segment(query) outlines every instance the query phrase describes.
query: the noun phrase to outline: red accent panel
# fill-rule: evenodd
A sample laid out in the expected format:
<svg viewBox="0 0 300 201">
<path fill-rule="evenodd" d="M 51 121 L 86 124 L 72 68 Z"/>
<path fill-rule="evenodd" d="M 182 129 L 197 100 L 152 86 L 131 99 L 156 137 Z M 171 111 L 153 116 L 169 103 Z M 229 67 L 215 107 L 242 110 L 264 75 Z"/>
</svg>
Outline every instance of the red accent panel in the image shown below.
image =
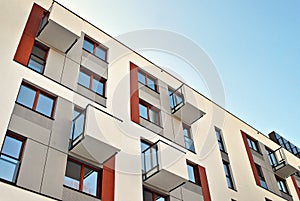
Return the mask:
<svg viewBox="0 0 300 201">
<path fill-rule="evenodd" d="M 256 167 L 254 161 L 251 151 L 248 145 L 247 138 L 247 134 L 242 131 L 241 132 L 243 140 L 246 150 L 248 157 L 251 167 L 255 181 L 258 186 L 261 186 L 260 181 Z"/>
<path fill-rule="evenodd" d="M 203 193 L 204 201 L 211 201 L 211 199 L 209 187 L 206 173 L 206 169 L 203 167 L 199 165 L 198 164 L 198 168 L 200 176 L 200 180 L 202 188 Z"/>
<path fill-rule="evenodd" d="M 102 185 L 102 201 L 114 201 L 114 196 L 115 178 L 115 156 L 112 158 L 103 165 Z"/>
<path fill-rule="evenodd" d="M 39 28 L 43 15 L 46 10 L 40 6 L 34 3 L 34 4 L 31 11 L 29 16 L 24 30 L 16 52 L 14 57 L 14 61 L 16 61 L 22 64 L 27 66 L 34 44 L 35 38 Z"/>
<path fill-rule="evenodd" d="M 138 81 L 138 66 L 131 62 L 130 63 L 130 97 L 131 115 L 131 120 L 139 124 L 140 123 L 139 112 L 139 100 Z"/>
<path fill-rule="evenodd" d="M 299 199 L 300 201 L 300 191 L 297 184 L 295 179 L 293 175 L 291 177 L 295 188 Z"/>
</svg>

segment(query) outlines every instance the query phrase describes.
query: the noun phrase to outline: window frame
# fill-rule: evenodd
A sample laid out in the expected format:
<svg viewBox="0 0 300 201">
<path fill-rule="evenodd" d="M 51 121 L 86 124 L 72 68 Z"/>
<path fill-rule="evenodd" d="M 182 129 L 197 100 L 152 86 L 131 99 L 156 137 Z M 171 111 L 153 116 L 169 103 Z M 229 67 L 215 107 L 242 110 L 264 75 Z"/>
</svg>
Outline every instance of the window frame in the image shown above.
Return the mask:
<svg viewBox="0 0 300 201">
<path fill-rule="evenodd" d="M 259 147 L 258 141 L 251 137 L 247 135 L 247 142 L 250 149 L 256 152 L 261 154 L 261 151 Z M 255 145 L 255 149 L 254 147 L 253 145 Z"/>
<path fill-rule="evenodd" d="M 169 197 L 168 195 L 164 195 L 163 193 L 158 192 L 154 190 L 148 189 L 150 188 L 143 187 L 143 201 L 144 201 L 144 192 L 146 191 L 152 194 L 152 201 L 156 201 L 156 197 L 159 196 L 164 198 L 166 200 L 164 201 L 169 201 Z"/>
<path fill-rule="evenodd" d="M 223 161 L 223 167 L 225 175 L 226 181 L 228 188 L 235 190 L 236 189 L 235 186 L 233 178 L 231 169 L 230 164 L 229 162 L 223 160 L 222 163 Z M 230 185 L 228 184 L 228 180 L 226 179 L 229 179 Z M 226 171 L 225 169 L 226 166 Z"/>
<path fill-rule="evenodd" d="M 103 97 L 105 97 L 106 91 L 106 84 L 107 80 L 104 78 L 94 73 L 88 69 L 81 66 L 80 69 L 77 81 L 77 84 L 87 89 L 88 89 L 94 93 L 95 93 L 100 96 Z M 102 87 L 103 93 L 103 95 L 98 93 L 97 92 L 93 90 L 93 80 L 96 80 L 102 83 L 103 85 L 103 89 Z M 89 87 L 82 85 L 84 84 L 79 83 L 79 79 L 80 73 L 81 72 L 88 76 L 89 78 Z"/>
<path fill-rule="evenodd" d="M 268 186 L 265 178 L 264 175 L 263 171 L 261 166 L 255 163 L 256 170 L 260 181 L 260 186 L 263 188 L 268 190 Z M 262 185 L 262 182 L 266 183 L 265 184 L 265 186 Z"/>
<path fill-rule="evenodd" d="M 28 62 L 26 66 L 30 69 L 40 74 L 44 74 L 46 64 L 46 60 L 47 60 L 50 48 L 42 43 L 36 40 L 34 42 L 34 46 L 32 48 L 30 56 Z M 39 59 L 43 60 L 43 67 L 42 72 L 40 72 L 30 67 L 29 66 L 29 65 L 32 55 L 38 58 Z M 35 46 L 39 48 L 44 50 L 45 51 L 45 55 L 44 58 L 42 58 L 34 54 L 33 55 L 33 50 Z"/>
<path fill-rule="evenodd" d="M 84 49 L 84 45 L 82 46 L 82 50 L 83 49 L 88 52 L 92 54 L 103 61 L 107 63 L 108 54 L 108 50 L 109 48 L 100 43 L 96 41 L 90 37 L 86 35 L 84 37 L 83 45 L 85 40 L 86 41 L 87 41 L 93 44 L 93 52 L 91 52 L 85 48 Z M 105 57 L 104 59 L 98 56 L 97 57 L 96 50 L 97 46 L 98 47 L 104 51 L 105 53 Z"/>
<path fill-rule="evenodd" d="M 225 145 L 223 138 L 223 134 L 222 130 L 216 127 L 215 126 L 215 131 L 217 139 L 219 150 L 225 153 L 227 153 Z"/>
<path fill-rule="evenodd" d="M 148 73 L 144 71 L 139 68 L 138 70 L 138 74 L 140 74 L 144 75 L 145 79 L 145 84 L 139 81 L 139 80 L 138 78 L 138 82 L 155 92 L 159 93 L 158 88 L 157 81 L 158 79 Z M 154 84 L 154 89 L 150 87 L 148 81 L 149 83 L 148 79 L 149 79 L 153 80 Z"/>
<path fill-rule="evenodd" d="M 195 152 L 195 148 L 193 136 L 191 130 L 191 126 L 184 123 L 182 123 L 184 139 L 185 144 L 185 148 L 189 150 L 190 151 Z M 192 148 L 186 146 L 186 138 L 187 138 L 193 142 L 192 147 Z M 189 131 L 188 132 L 188 136 L 185 135 L 185 130 Z"/>
<path fill-rule="evenodd" d="M 103 172 L 102 168 L 99 168 L 89 164 L 76 159 L 72 157 L 68 157 L 67 162 L 70 161 L 78 165 L 80 165 L 81 169 L 80 172 L 79 189 L 74 188 L 64 183 L 63 185 L 68 188 L 72 189 L 84 194 L 101 199 L 102 197 L 102 186 Z M 97 187 L 96 192 L 97 190 L 96 196 L 83 191 L 84 173 L 84 171 L 85 167 L 86 167 L 98 173 L 97 182 Z M 67 170 L 67 163 L 66 165 L 66 172 Z M 65 175 L 66 177 L 66 173 L 65 171 Z"/>
<path fill-rule="evenodd" d="M 6 157 L 10 158 L 19 162 L 19 165 L 17 167 L 15 180 L 13 181 L 6 180 L 2 178 L 0 178 L 0 180 L 1 180 L 5 181 L 9 183 L 16 184 L 18 179 L 20 168 L 22 161 L 22 160 L 24 153 L 25 146 L 27 138 L 18 134 L 15 133 L 9 130 L 7 131 L 2 144 L 0 152 L 0 156 L 3 155 Z M 2 154 L 5 142 L 7 136 L 19 141 L 22 143 L 20 150 L 20 152 L 18 158 L 16 158 L 7 154 L 3 153 Z"/>
<path fill-rule="evenodd" d="M 22 82 L 22 83 L 20 86 L 16 101 L 15 102 L 20 105 L 31 110 L 51 119 L 54 119 L 55 110 L 56 106 L 57 97 L 44 90 L 30 84 L 26 82 Z M 23 104 L 18 102 L 18 98 L 20 94 L 21 88 L 23 86 L 27 87 L 35 91 L 34 103 L 33 104 L 32 108 L 29 107 Z M 49 116 L 41 112 L 36 110 L 38 103 L 40 95 L 41 94 L 53 100 L 53 103 L 51 111 L 51 115 Z"/>
<path fill-rule="evenodd" d="M 197 185 L 201 186 L 200 175 L 200 173 L 198 169 L 198 165 L 192 162 L 187 160 L 186 162 L 187 166 L 187 170 L 189 165 L 191 167 L 193 168 L 193 172 L 195 179 L 194 177 L 195 181 L 195 182 L 190 180 L 190 176 L 188 173 L 189 181 L 189 182 L 193 183 Z"/>
<path fill-rule="evenodd" d="M 144 117 L 140 115 L 140 109 L 139 112 L 139 117 L 140 117 L 158 126 L 161 126 L 161 120 L 160 109 L 159 109 L 152 105 L 141 99 L 139 99 L 139 108 L 141 104 L 142 105 L 147 108 L 147 119 Z M 152 121 L 151 122 L 150 113 L 151 110 L 157 113 L 158 115 L 158 124 Z"/>
<path fill-rule="evenodd" d="M 276 177 L 276 181 L 278 188 L 279 191 L 286 194 L 290 195 L 288 187 L 285 179 L 283 179 L 277 176 L 274 177 Z M 285 188 L 286 192 L 283 190 L 283 186 Z"/>
</svg>

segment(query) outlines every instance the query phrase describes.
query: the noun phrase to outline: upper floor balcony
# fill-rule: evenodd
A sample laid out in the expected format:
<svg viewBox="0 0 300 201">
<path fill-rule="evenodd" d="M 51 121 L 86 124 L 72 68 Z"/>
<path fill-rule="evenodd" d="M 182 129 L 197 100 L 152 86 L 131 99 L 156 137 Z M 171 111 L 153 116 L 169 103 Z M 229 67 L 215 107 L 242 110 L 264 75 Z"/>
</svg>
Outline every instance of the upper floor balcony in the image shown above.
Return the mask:
<svg viewBox="0 0 300 201">
<path fill-rule="evenodd" d="M 50 9 L 50 12 L 45 13 L 41 22 L 39 31 L 38 32 L 37 37 L 44 42 L 65 53 L 71 48 L 73 44 L 77 41 L 81 34 L 81 26 L 80 18 L 70 12 L 57 3 L 55 1 Z"/>
<path fill-rule="evenodd" d="M 170 191 L 175 188 L 179 186 L 188 180 L 188 174 L 186 164 L 185 152 L 175 147 L 164 142 L 159 140 L 146 149 L 142 151 L 142 165 L 143 181 L 148 184 L 155 186 L 166 191 Z"/>
<path fill-rule="evenodd" d="M 178 89 L 171 91 L 169 90 L 170 103 L 171 109 L 172 114 L 179 118 L 185 123 L 189 125 L 193 124 L 196 121 L 202 117 L 205 113 L 197 107 L 197 102 L 195 96 L 195 92 L 190 88 L 184 84 L 182 84 Z"/>
<path fill-rule="evenodd" d="M 121 120 L 118 119 L 88 104 L 87 108 L 76 117 L 74 119 L 71 133 L 70 152 L 81 156 L 88 159 L 99 163 L 103 163 L 110 158 L 120 151 L 121 137 L 121 133 L 117 125 Z"/>
<path fill-rule="evenodd" d="M 275 174 L 283 178 L 286 178 L 295 173 L 300 171 L 300 159 L 296 157 L 285 149 L 281 147 L 281 148 L 269 153 L 269 159 L 274 172 L 275 172 Z"/>
</svg>

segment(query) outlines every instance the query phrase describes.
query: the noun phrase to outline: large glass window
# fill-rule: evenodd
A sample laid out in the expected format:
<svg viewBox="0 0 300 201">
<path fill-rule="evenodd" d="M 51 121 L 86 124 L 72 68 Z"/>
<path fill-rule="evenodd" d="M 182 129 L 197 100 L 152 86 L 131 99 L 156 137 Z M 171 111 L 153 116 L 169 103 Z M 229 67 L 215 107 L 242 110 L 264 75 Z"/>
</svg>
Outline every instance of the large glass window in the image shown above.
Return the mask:
<svg viewBox="0 0 300 201">
<path fill-rule="evenodd" d="M 156 82 L 158 81 L 153 77 L 151 76 L 147 73 L 143 72 L 139 70 L 138 73 L 138 81 L 144 85 L 149 87 L 151 89 L 155 91 L 158 91 L 158 88 Z"/>
<path fill-rule="evenodd" d="M 289 194 L 289 193 L 286 182 L 284 179 L 277 177 L 276 176 L 277 185 L 279 190 L 284 193 Z"/>
<path fill-rule="evenodd" d="M 42 74 L 44 72 L 44 68 L 46 63 L 46 60 L 49 49 L 48 47 L 37 41 L 35 41 L 29 61 L 28 66 L 31 69 Z"/>
<path fill-rule="evenodd" d="M 91 195 L 99 197 L 101 196 L 101 189 L 102 171 L 99 169 L 72 159 L 68 159 L 64 182 L 64 185 Z"/>
<path fill-rule="evenodd" d="M 262 187 L 266 189 L 268 189 L 268 187 L 264 177 L 263 172 L 261 166 L 260 166 L 256 164 L 255 164 L 259 179 L 260 179 L 260 183 L 261 187 Z"/>
<path fill-rule="evenodd" d="M 5 137 L 0 155 L 0 178 L 13 183 L 16 183 L 16 180 L 19 169 L 22 156 L 22 153 L 25 142 L 25 138 L 9 132 Z"/>
<path fill-rule="evenodd" d="M 234 185 L 233 180 L 231 173 L 230 164 L 227 162 L 223 161 L 223 166 L 226 178 L 228 188 L 234 189 Z"/>
<path fill-rule="evenodd" d="M 20 90 L 17 99 L 17 103 L 29 108 L 42 114 L 49 117 L 53 117 L 55 101 L 56 98 L 54 96 L 50 95 L 49 94 L 29 85 L 30 84 L 23 83 L 20 88 Z"/>
<path fill-rule="evenodd" d="M 219 149 L 224 152 L 227 152 L 225 150 L 225 146 L 224 145 L 222 136 L 221 131 L 220 129 L 216 128 L 215 129 L 216 135 L 218 143 Z"/>
<path fill-rule="evenodd" d="M 253 150 L 260 153 L 260 151 L 258 147 L 258 142 L 257 141 L 253 139 L 248 136 L 247 137 L 248 146 Z"/>
<path fill-rule="evenodd" d="M 188 172 L 189 180 L 190 181 L 192 182 L 200 185 L 200 178 L 198 169 L 197 165 L 191 163 L 187 161 L 187 168 Z"/>
<path fill-rule="evenodd" d="M 194 142 L 192 138 L 191 130 L 190 126 L 189 126 L 185 124 L 183 124 L 183 132 L 184 136 L 185 146 L 188 150 L 195 152 Z"/>
<path fill-rule="evenodd" d="M 147 103 L 142 100 L 141 99 L 139 105 L 139 109 L 140 117 L 141 117 L 157 125 L 160 125 L 160 113 L 159 109 L 156 108 Z"/>
<path fill-rule="evenodd" d="M 84 38 L 83 49 L 84 49 L 92 54 L 93 54 L 99 58 L 105 61 L 107 61 L 107 48 L 103 46 L 103 45 L 93 41 L 93 40 L 86 37 Z"/>
<path fill-rule="evenodd" d="M 99 76 L 84 68 L 81 68 L 79 74 L 78 80 L 78 84 L 79 84 L 87 88 L 101 96 L 104 96 L 105 94 L 105 86 L 106 80 L 103 78 Z"/>
</svg>

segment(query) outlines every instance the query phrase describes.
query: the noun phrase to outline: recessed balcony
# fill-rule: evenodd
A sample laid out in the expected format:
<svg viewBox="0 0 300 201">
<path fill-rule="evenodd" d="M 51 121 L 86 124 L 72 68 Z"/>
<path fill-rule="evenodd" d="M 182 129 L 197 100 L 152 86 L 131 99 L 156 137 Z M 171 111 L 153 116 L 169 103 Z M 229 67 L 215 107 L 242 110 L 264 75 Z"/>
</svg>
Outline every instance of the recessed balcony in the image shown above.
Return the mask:
<svg viewBox="0 0 300 201">
<path fill-rule="evenodd" d="M 185 152 L 177 148 L 162 141 L 158 141 L 146 149 L 142 153 L 142 165 L 143 181 L 147 184 L 151 185 L 166 191 L 170 191 L 176 188 L 188 180 L 188 174 L 186 164 Z"/>
<path fill-rule="evenodd" d="M 70 152 L 81 156 L 90 160 L 94 161 L 98 163 L 103 163 L 110 158 L 120 151 L 121 136 L 121 132 L 118 128 L 118 124 L 122 121 L 90 105 L 88 105 L 87 108 L 76 117 L 74 119 L 71 133 Z"/>
<path fill-rule="evenodd" d="M 40 27 L 37 37 L 44 42 L 48 44 L 65 53 L 69 50 L 78 39 L 81 34 L 81 21 L 75 16 L 57 3 L 54 3 L 50 9 L 50 13 L 46 13 L 43 18 Z"/>
<path fill-rule="evenodd" d="M 279 176 L 282 178 L 286 178 L 295 173 L 300 171 L 300 159 L 294 156 L 294 155 L 283 148 L 279 148 L 273 152 L 269 153 L 269 158 L 272 158 L 271 163 L 274 173 Z"/>
<path fill-rule="evenodd" d="M 169 93 L 171 110 L 172 114 L 180 119 L 187 124 L 190 125 L 202 117 L 205 113 L 197 107 L 197 104 L 195 96 L 193 90 L 183 84 L 177 89 L 171 92 L 171 90 Z"/>
</svg>

